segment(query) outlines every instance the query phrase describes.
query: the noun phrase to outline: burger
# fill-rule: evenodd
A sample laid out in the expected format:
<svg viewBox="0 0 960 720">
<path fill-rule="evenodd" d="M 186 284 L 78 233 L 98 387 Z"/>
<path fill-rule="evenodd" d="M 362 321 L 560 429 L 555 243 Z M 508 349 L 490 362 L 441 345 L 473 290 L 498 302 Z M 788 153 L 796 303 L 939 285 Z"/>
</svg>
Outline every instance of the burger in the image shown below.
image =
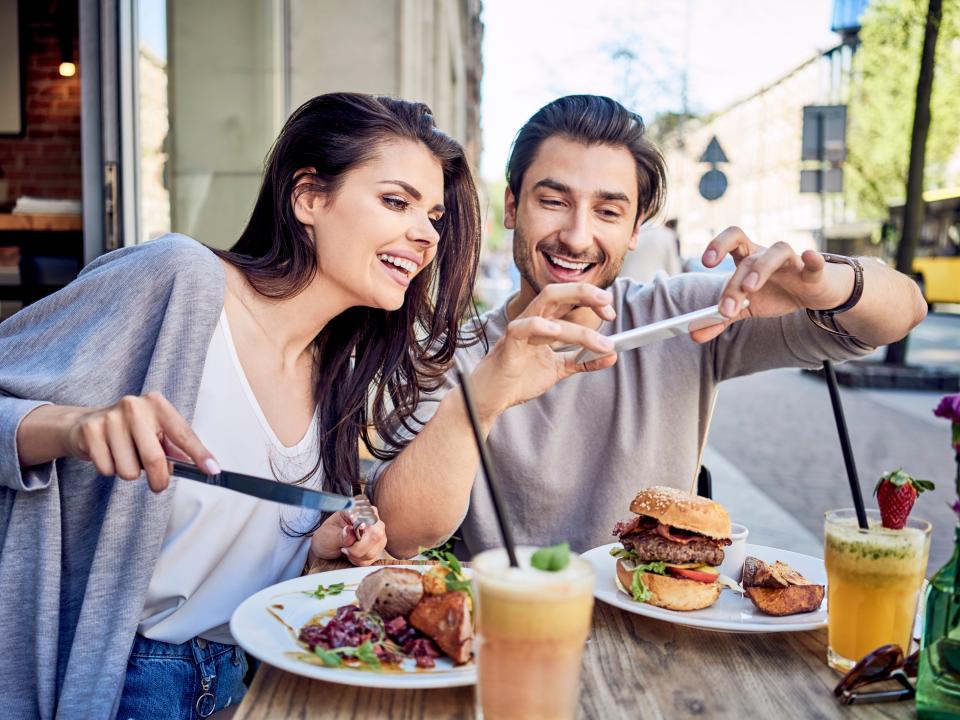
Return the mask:
<svg viewBox="0 0 960 720">
<path fill-rule="evenodd" d="M 610 551 L 617 558 L 616 573 L 620 588 L 637 601 L 672 610 L 689 611 L 701 609 L 712 605 L 720 595 L 722 584 L 718 566 L 723 562 L 725 546 L 730 545 L 730 520 L 726 509 L 719 503 L 672 488 L 659 486 L 641 490 L 630 504 L 631 518 L 617 523 L 612 532 L 623 545 Z"/>
</svg>

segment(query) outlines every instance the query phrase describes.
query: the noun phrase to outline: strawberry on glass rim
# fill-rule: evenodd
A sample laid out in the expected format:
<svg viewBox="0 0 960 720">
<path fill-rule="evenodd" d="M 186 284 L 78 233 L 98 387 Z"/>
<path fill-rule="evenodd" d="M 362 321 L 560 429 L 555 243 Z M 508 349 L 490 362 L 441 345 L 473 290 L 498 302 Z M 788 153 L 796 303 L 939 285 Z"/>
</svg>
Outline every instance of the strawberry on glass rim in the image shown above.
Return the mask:
<svg viewBox="0 0 960 720">
<path fill-rule="evenodd" d="M 932 481 L 917 479 L 905 472 L 901 467 L 882 475 L 874 491 L 880 511 L 883 528 L 898 530 L 904 528 L 908 517 L 918 495 L 927 490 L 932 490 L 936 487 Z"/>
</svg>

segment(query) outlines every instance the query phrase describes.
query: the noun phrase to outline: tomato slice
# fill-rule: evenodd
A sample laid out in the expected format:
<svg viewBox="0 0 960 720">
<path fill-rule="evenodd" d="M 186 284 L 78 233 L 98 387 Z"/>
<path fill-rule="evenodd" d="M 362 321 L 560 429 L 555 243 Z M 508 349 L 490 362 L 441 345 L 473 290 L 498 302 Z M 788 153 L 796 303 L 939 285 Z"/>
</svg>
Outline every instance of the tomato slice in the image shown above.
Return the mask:
<svg viewBox="0 0 960 720">
<path fill-rule="evenodd" d="M 716 581 L 718 574 L 695 570 L 686 568 L 668 567 L 668 571 L 673 575 L 680 577 L 705 583 L 712 583 Z"/>
</svg>

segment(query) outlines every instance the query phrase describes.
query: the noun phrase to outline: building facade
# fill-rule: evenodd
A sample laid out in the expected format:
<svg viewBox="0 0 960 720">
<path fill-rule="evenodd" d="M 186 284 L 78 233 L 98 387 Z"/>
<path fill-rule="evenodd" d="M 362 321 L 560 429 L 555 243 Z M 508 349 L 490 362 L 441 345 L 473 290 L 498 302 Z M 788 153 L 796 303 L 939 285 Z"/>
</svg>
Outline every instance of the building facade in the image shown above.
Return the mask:
<svg viewBox="0 0 960 720">
<path fill-rule="evenodd" d="M 823 247 L 831 228 L 842 228 L 853 220 L 840 193 L 801 193 L 801 170 L 811 167 L 801 160 L 803 110 L 804 106 L 845 104 L 848 93 L 848 80 L 853 51 L 852 45 L 842 44 L 816 55 L 756 93 L 711 116 L 687 120 L 665 138 L 661 148 L 668 166 L 668 191 L 667 218 L 675 218 L 683 256 L 699 256 L 711 238 L 726 227 L 736 224 L 761 245 L 783 240 L 798 250 Z M 708 200 L 700 194 L 700 181 L 707 171 L 716 168 L 726 176 L 727 188 L 718 199 Z M 715 137 L 727 159 L 714 165 L 701 159 Z"/>
</svg>

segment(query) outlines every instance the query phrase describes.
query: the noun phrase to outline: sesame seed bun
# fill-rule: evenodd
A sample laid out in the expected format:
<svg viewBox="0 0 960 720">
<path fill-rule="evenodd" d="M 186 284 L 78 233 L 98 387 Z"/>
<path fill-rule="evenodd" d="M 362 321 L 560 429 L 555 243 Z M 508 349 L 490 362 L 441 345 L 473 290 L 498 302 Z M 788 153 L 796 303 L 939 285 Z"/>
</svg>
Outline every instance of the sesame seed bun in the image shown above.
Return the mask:
<svg viewBox="0 0 960 720">
<path fill-rule="evenodd" d="M 718 582 L 708 583 L 645 572 L 641 578 L 651 593 L 646 602 L 651 605 L 677 611 L 690 611 L 702 609 L 713 605 L 719 597 L 722 588 Z M 616 570 L 619 589 L 632 598 L 630 591 L 633 577 L 634 565 L 630 560 L 621 559 L 616 562 Z"/>
<path fill-rule="evenodd" d="M 630 511 L 640 515 L 653 517 L 663 524 L 698 533 L 714 539 L 728 539 L 731 533 L 730 520 L 728 513 L 722 505 L 706 498 L 690 494 L 674 488 L 658 486 L 641 490 L 630 504 Z"/>
</svg>

